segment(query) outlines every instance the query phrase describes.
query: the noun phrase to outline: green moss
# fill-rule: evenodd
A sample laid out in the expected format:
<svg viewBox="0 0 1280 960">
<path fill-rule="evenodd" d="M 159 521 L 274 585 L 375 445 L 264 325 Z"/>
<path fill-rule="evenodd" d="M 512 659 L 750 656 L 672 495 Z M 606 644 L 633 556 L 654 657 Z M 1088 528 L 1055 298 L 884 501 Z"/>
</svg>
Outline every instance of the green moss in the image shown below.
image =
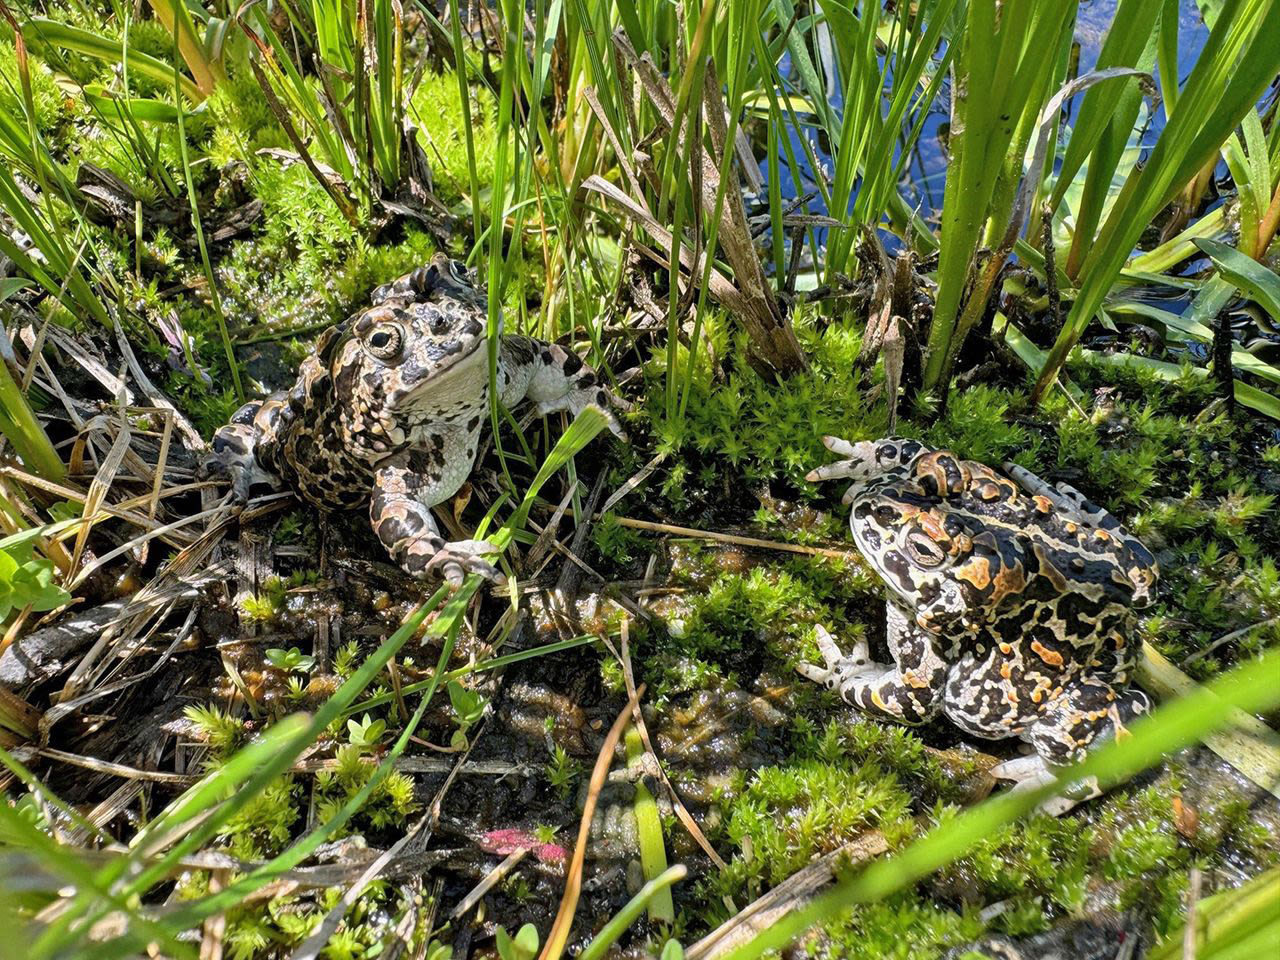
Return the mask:
<svg viewBox="0 0 1280 960">
<path fill-rule="evenodd" d="M 1035 815 L 1025 820 L 1005 827 L 992 836 L 983 839 L 972 853 L 943 869 L 931 882 L 935 889 L 962 901 L 972 896 L 980 906 L 1004 900 L 1019 908 L 1014 915 L 1020 929 L 1010 929 L 1008 922 L 998 922 L 997 928 L 1020 934 L 1043 929 L 1047 921 L 1046 911 L 1061 913 L 1078 909 L 1084 900 L 1088 872 L 1091 834 L 1070 818 L 1056 819 L 1041 815 Z M 937 823 L 948 823 L 954 815 L 954 810 L 944 810 L 937 819 Z M 1036 903 L 1034 912 L 1027 908 Z"/>
<path fill-rule="evenodd" d="M 803 311 L 795 319 L 797 333 L 811 354 L 813 371 L 775 384 L 765 381 L 748 363 L 748 344 L 744 333 L 727 330 L 717 318 L 712 318 L 706 332 L 715 356 L 722 358 L 721 370 L 713 370 L 702 350 L 689 381 L 685 415 L 668 418 L 664 408 L 667 373 L 663 356 L 656 356 L 649 366 L 645 410 L 651 421 L 658 449 L 671 454 L 661 492 L 675 507 L 726 500 L 726 490 L 748 488 L 783 479 L 804 497 L 818 497 L 819 489 L 803 480 L 806 471 L 830 458 L 820 442 L 825 433 L 857 440 L 876 435 L 876 415 L 867 413 L 857 401 L 862 391 L 862 376 L 856 365 L 861 340 L 856 325 L 840 323 L 819 329 Z M 688 363 L 687 352 L 680 350 L 676 378 L 683 384 Z"/>
<path fill-rule="evenodd" d="M 1026 395 L 1020 391 L 1012 392 L 982 384 L 952 394 L 944 416 L 924 430 L 909 422 L 899 432 L 907 436 L 917 437 L 932 446 L 950 448 L 965 458 L 996 465 L 1008 459 L 1029 467 L 1035 463 L 1040 447 L 1040 438 L 1022 424 L 1010 421 L 1010 410 L 1023 410 L 1027 404 Z"/>
<path fill-rule="evenodd" d="M 619 524 L 617 515 L 611 512 L 602 515 L 592 527 L 592 538 L 601 555 L 616 564 L 629 564 L 638 556 L 643 554 L 647 548 L 646 540 L 641 534 Z"/>
<path fill-rule="evenodd" d="M 174 36 L 156 19 L 132 19 L 129 23 L 127 42 L 129 49 L 145 54 L 172 66 L 176 57 L 181 60 L 175 45 Z M 163 98 L 172 93 L 173 85 L 171 80 L 164 81 L 156 80 L 137 71 L 130 71 L 129 78 L 130 90 L 133 96 Z M 186 72 L 185 62 L 178 65 Z M 101 24 L 97 29 L 101 32 Z"/>
<path fill-rule="evenodd" d="M 410 115 L 419 127 L 419 139 L 431 166 L 437 195 L 449 206 L 458 204 L 471 193 L 469 165 L 465 139 L 463 107 L 460 101 L 457 76 L 453 71 L 440 74 L 427 73 L 413 94 L 410 104 Z M 491 92 L 480 83 L 469 86 L 469 105 L 478 183 L 486 194 L 492 183 L 496 138 L 496 106 Z"/>
<path fill-rule="evenodd" d="M 830 719 L 821 728 L 808 715 L 800 714 L 794 721 L 794 745 L 797 756 L 814 758 L 827 762 L 839 761 L 890 772 L 901 781 L 909 794 L 921 807 L 929 807 L 940 801 L 947 803 L 961 803 L 970 799 L 967 780 L 976 774 L 976 758 L 966 758 L 958 754 L 943 761 L 938 754 L 929 752 L 915 730 L 856 715 L 848 721 Z"/>
<path fill-rule="evenodd" d="M 900 825 L 908 815 L 909 801 L 896 779 L 875 769 L 803 758 L 784 767 L 766 767 L 757 771 L 733 805 L 726 831 L 729 841 L 742 851 L 714 881 L 717 890 L 728 895 L 756 896 L 766 886 L 775 885 L 806 864 L 813 856 L 833 851 L 869 828 Z"/>
<path fill-rule="evenodd" d="M 220 833 L 235 856 L 245 860 L 253 860 L 278 855 L 294 837 L 294 829 L 301 817 L 300 803 L 302 799 L 301 785 L 291 775 L 275 780 L 254 797 L 225 824 Z"/>
<path fill-rule="evenodd" d="M 355 306 L 367 301 L 369 290 L 429 260 L 436 247 L 427 233 L 408 225 L 398 241 L 377 246 L 369 245 L 345 220 L 328 194 L 301 164 L 285 165 L 267 160 L 258 167 L 253 187 L 263 202 L 262 234 L 236 245 L 218 268 L 224 288 L 224 309 L 233 328 L 251 326 L 272 329 L 322 325 L 343 319 Z"/>
<path fill-rule="evenodd" d="M 47 136 L 58 130 L 71 116 L 68 101 L 56 84 L 52 73 L 41 58 L 29 55 L 28 60 L 32 99 L 38 132 Z M 25 109 L 21 82 L 13 42 L 0 38 L 0 111 L 25 123 Z"/>
<path fill-rule="evenodd" d="M 975 911 L 956 912 L 940 909 L 916 893 L 903 893 L 874 904 L 854 908 L 824 927 L 821 934 L 813 937 L 804 945 L 807 956 L 830 958 L 857 957 L 869 960 L 933 960 L 950 947 L 973 941 L 983 932 L 984 926 Z"/>
<path fill-rule="evenodd" d="M 682 644 L 693 654 L 712 654 L 752 649 L 777 637 L 778 633 L 795 635 L 803 628 L 801 621 L 813 619 L 812 595 L 805 585 L 785 571 L 758 566 L 745 575 L 721 574 L 700 595 L 696 595 L 682 631 Z"/>
<path fill-rule="evenodd" d="M 216 120 L 207 150 L 212 161 L 218 168 L 234 162 L 252 163 L 258 151 L 266 148 L 293 149 L 286 134 L 276 121 L 254 76 L 247 69 L 233 74 L 224 82 L 219 84 L 206 100 L 206 109 Z"/>
<path fill-rule="evenodd" d="M 404 827 L 408 817 L 418 808 L 413 793 L 413 779 L 394 771 L 377 785 L 352 819 L 343 829 L 342 835 L 367 831 L 383 831 L 393 827 Z M 368 783 L 376 766 L 363 757 L 359 747 L 348 745 L 338 749 L 336 770 L 317 773 L 317 815 L 321 821 L 330 819 Z"/>
</svg>

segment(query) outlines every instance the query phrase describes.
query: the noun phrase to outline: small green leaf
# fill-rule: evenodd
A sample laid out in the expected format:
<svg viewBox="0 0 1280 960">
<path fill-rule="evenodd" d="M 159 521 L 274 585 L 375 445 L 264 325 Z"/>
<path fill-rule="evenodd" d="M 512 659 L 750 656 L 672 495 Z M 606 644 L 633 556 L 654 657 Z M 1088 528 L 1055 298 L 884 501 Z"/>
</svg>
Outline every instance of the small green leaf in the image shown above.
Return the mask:
<svg viewBox="0 0 1280 960">
<path fill-rule="evenodd" d="M 308 672 L 316 665 L 314 656 L 303 654 L 299 648 L 293 647 L 287 651 L 281 648 L 270 648 L 265 653 L 265 657 L 272 666 L 278 669 L 289 672 Z"/>
<path fill-rule="evenodd" d="M 460 724 L 465 728 L 477 722 L 482 715 L 485 707 L 485 698 L 479 694 L 466 688 L 454 680 L 450 680 L 447 685 L 447 690 L 451 705 Z"/>
<path fill-rule="evenodd" d="M 8 299 L 19 290 L 33 285 L 30 280 L 22 277 L 8 277 L 4 278 L 0 278 L 0 304 Z"/>
<path fill-rule="evenodd" d="M 539 936 L 535 926 L 527 922 L 518 932 L 513 939 L 503 927 L 499 926 L 496 934 L 496 940 L 499 956 L 504 960 L 531 960 L 536 955 L 539 945 Z"/>
<path fill-rule="evenodd" d="M 367 712 L 359 722 L 350 718 L 347 722 L 349 741 L 353 746 L 364 748 L 375 746 L 380 741 L 386 730 L 385 721 L 373 719 Z"/>
<path fill-rule="evenodd" d="M 29 543 L 22 543 L 0 551 L 0 619 L 7 615 L 12 609 L 30 606 L 33 611 L 42 612 L 55 609 L 70 601 L 70 595 L 53 581 L 55 572 L 52 562 L 46 557 L 34 557 Z"/>
<path fill-rule="evenodd" d="M 122 118 L 131 117 L 135 120 L 157 123 L 177 124 L 179 107 L 164 101 L 150 98 L 127 98 L 118 96 L 100 84 L 88 84 L 83 89 L 85 100 L 94 109 L 107 118 Z M 205 106 L 202 102 L 195 110 L 185 112 L 187 117 L 203 112 Z"/>
<path fill-rule="evenodd" d="M 518 956 L 523 960 L 531 958 L 537 953 L 540 941 L 538 931 L 532 923 L 527 923 L 521 927 L 515 938 L 514 945 L 519 952 Z"/>
</svg>

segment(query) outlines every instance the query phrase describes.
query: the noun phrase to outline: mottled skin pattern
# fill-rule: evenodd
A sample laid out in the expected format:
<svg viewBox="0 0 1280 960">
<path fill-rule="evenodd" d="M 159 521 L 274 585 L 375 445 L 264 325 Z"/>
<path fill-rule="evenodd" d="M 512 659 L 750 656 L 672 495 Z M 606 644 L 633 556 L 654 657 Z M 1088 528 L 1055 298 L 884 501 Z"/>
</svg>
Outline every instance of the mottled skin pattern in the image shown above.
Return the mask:
<svg viewBox="0 0 1280 960">
<path fill-rule="evenodd" d="M 393 558 L 412 575 L 438 573 L 458 584 L 469 571 L 497 580 L 501 576 L 483 557 L 497 549 L 482 540 L 447 542 L 440 534 L 429 508 L 448 499 L 462 486 L 474 466 L 482 429 L 489 419 L 489 380 L 485 293 L 470 283 L 464 266 L 438 254 L 432 263 L 374 291 L 371 307 L 323 333 L 292 389 L 244 406 L 214 437 L 210 472 L 230 475 L 236 495 L 243 500 L 256 482 L 289 489 L 324 510 L 349 510 L 369 505 L 371 525 Z M 540 415 L 560 410 L 575 414 L 591 404 L 604 410 L 615 435 L 623 432 L 608 408 L 625 406 L 576 355 L 554 344 L 515 335 L 501 337 L 496 381 L 502 403 L 512 408 L 522 400 L 532 401 Z"/>
<path fill-rule="evenodd" d="M 1094 741 L 1120 732 L 1128 720 L 1150 708 L 1145 694 L 1128 688 L 1141 645 L 1133 639 L 1134 611 L 1150 603 L 1158 572 L 1154 556 L 1109 514 L 1064 483 L 1053 488 L 1025 469 L 1006 463 L 1005 474 L 915 441 L 896 438 L 855 444 L 825 437 L 827 448 L 848 459 L 813 470 L 807 479 L 853 478 L 843 502 L 851 505 L 851 530 L 862 553 L 890 590 L 887 608 L 888 645 L 895 665 L 872 663 L 864 642 L 845 656 L 824 629 L 817 636 L 827 666 L 802 665 L 802 674 L 836 689 L 844 700 L 874 715 L 916 725 L 942 714 L 970 734 L 991 739 L 1019 736 L 1033 745 L 1036 755 L 1000 765 L 995 774 L 1034 786 L 1051 778 L 1053 768 L 1079 759 Z"/>
</svg>

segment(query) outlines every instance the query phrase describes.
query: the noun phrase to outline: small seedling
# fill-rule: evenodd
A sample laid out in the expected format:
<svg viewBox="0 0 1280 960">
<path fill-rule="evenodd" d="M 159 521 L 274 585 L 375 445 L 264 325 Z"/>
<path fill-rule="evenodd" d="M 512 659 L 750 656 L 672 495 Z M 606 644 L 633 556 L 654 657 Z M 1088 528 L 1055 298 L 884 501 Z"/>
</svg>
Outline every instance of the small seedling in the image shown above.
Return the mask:
<svg viewBox="0 0 1280 960">
<path fill-rule="evenodd" d="M 448 681 L 447 688 L 449 698 L 459 725 L 451 736 L 451 746 L 457 750 L 465 750 L 468 744 L 467 732 L 483 715 L 487 702 L 483 696 L 464 687 L 456 681 Z"/>
<path fill-rule="evenodd" d="M 386 730 L 386 722 L 379 719 L 373 719 L 370 714 L 365 713 L 360 721 L 353 719 L 348 719 L 347 724 L 350 744 L 358 748 L 367 749 L 376 746 L 381 740 Z"/>
<path fill-rule="evenodd" d="M 188 705 L 184 711 L 184 716 L 195 726 L 209 746 L 219 755 L 226 755 L 240 744 L 245 734 L 245 726 L 243 721 L 234 717 L 215 706 Z"/>
<path fill-rule="evenodd" d="M 288 673 L 306 673 L 311 671 L 315 664 L 315 657 L 303 654 L 297 646 L 286 650 L 279 648 L 270 648 L 265 653 L 266 660 L 274 667 Z"/>
<path fill-rule="evenodd" d="M 70 600 L 70 595 L 53 581 L 55 570 L 49 558 L 33 556 L 30 544 L 21 544 L 0 551 L 0 619 L 4 619 L 14 608 L 21 609 L 30 605 L 32 610 L 40 612 L 51 610 L 61 606 Z"/>
<path fill-rule="evenodd" d="M 291 701 L 296 703 L 300 701 L 306 696 L 307 690 L 307 686 L 300 676 L 291 676 L 288 681 L 288 696 Z"/>
<path fill-rule="evenodd" d="M 350 641 L 338 650 L 334 658 L 334 671 L 339 678 L 347 679 L 354 671 L 358 663 L 359 655 L 359 648 L 355 641 Z"/>
<path fill-rule="evenodd" d="M 270 577 L 263 582 L 262 588 L 258 593 L 245 597 L 241 602 L 242 614 L 251 621 L 260 622 L 269 622 L 284 612 L 286 599 L 286 584 L 280 577 Z"/>
<path fill-rule="evenodd" d="M 536 927 L 530 923 L 525 923 L 513 939 L 502 926 L 497 927 L 496 940 L 497 948 L 501 960 L 531 960 L 537 953 L 540 941 Z"/>
<path fill-rule="evenodd" d="M 54 521 L 65 521 L 77 519 L 83 516 L 83 505 L 66 500 L 53 503 L 47 508 L 50 516 Z"/>
<path fill-rule="evenodd" d="M 577 760 L 571 757 L 563 747 L 556 745 L 551 752 L 551 760 L 545 767 L 549 781 L 562 798 L 567 799 L 570 787 L 581 773 L 581 766 Z"/>
</svg>

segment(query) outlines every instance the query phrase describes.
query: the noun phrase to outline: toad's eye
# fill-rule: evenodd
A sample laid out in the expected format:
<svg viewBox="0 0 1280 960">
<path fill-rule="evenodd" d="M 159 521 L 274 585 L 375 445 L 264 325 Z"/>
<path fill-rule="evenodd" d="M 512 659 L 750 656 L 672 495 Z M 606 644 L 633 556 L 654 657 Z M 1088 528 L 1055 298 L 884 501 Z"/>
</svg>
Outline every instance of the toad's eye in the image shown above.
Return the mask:
<svg viewBox="0 0 1280 960">
<path fill-rule="evenodd" d="M 946 556 L 941 546 L 927 535 L 921 532 L 914 532 L 908 535 L 906 542 L 907 552 L 912 561 L 923 567 L 930 568 L 939 566 Z"/>
<path fill-rule="evenodd" d="M 376 358 L 386 361 L 394 360 L 401 354 L 404 338 L 403 331 L 399 324 L 387 323 L 376 327 L 368 337 L 366 342 L 370 351 Z"/>
</svg>

